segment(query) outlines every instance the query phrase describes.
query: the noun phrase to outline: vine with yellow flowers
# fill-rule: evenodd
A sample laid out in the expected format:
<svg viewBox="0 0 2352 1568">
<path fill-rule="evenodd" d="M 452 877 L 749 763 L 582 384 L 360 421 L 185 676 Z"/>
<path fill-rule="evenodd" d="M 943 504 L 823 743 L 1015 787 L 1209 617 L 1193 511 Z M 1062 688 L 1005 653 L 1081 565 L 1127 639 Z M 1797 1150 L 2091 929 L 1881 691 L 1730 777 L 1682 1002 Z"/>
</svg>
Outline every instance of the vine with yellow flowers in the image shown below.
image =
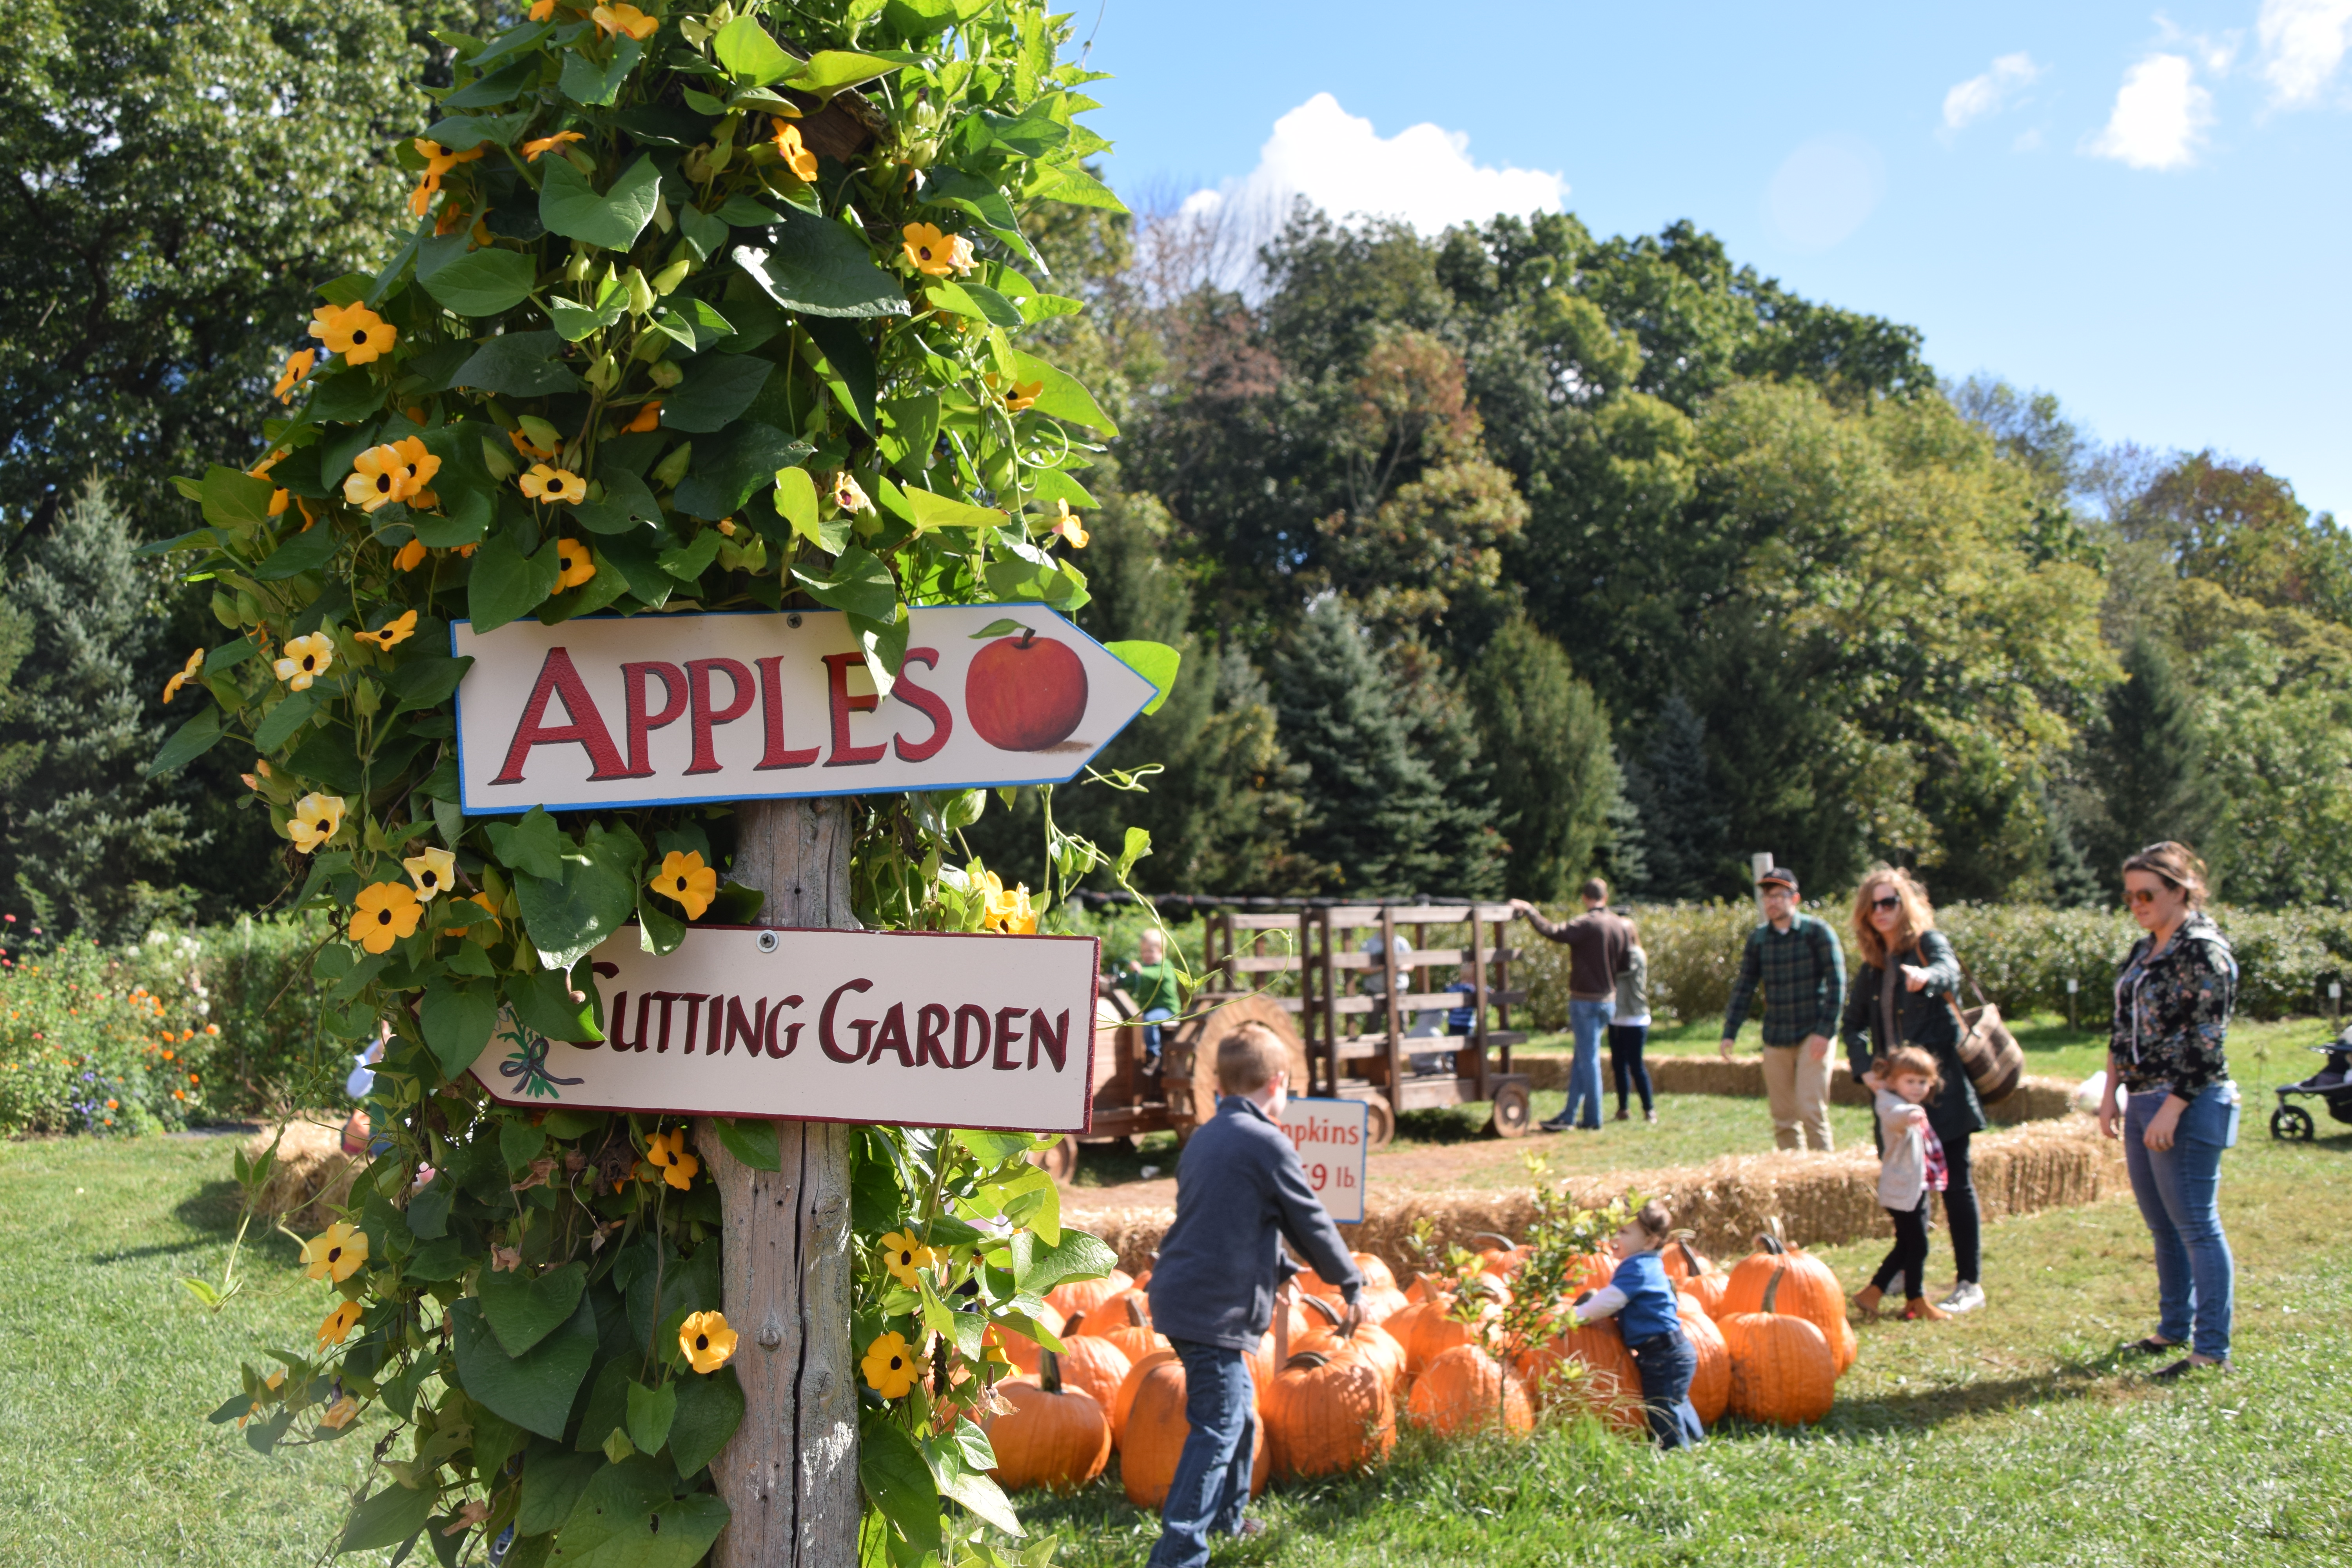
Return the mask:
<svg viewBox="0 0 2352 1568">
<path fill-rule="evenodd" d="M 602 1037 L 591 949 L 630 927 L 649 951 L 673 951 L 699 920 L 749 921 L 761 895 L 729 879 L 733 817 L 712 806 L 467 818 L 457 805 L 448 625 L 813 603 L 846 612 L 881 691 L 897 678 L 911 605 L 1085 600 L 1082 472 L 1113 426 L 1081 384 L 1019 346 L 1027 328 L 1082 308 L 1055 292 L 1020 219 L 1037 202 L 1118 206 L 1081 163 L 1105 144 L 1081 123 L 1089 73 L 1057 59 L 1067 29 L 1034 0 L 840 0 L 646 5 L 541 0 L 496 37 L 439 34 L 457 60 L 436 120 L 397 145 L 415 220 L 380 271 L 324 284 L 303 345 L 287 355 L 257 459 L 179 481 L 204 526 L 163 545 L 204 585 L 228 639 L 193 653 L 170 687 L 212 698 L 165 745 L 159 772 L 229 743 L 257 758 L 245 783 L 286 841 L 302 909 L 333 910 L 337 931 L 315 954 L 328 1033 L 356 1045 L 388 1030 L 370 1102 L 370 1146 L 346 1208 L 302 1253 L 327 1298 L 310 1350 L 250 1366 L 215 1417 L 260 1450 L 373 1434 L 374 1463 L 341 1529 L 342 1549 L 431 1545 L 444 1563 L 693 1563 L 727 1522 L 708 1468 L 745 1416 L 719 1287 L 719 1201 L 685 1129 L 650 1117 L 493 1102 L 469 1071 L 492 1050 L 526 1066 L 547 1039 Z M 856 1133 L 854 1331 L 861 1364 L 865 1562 L 1003 1562 L 1018 1532 L 982 1426 L 1007 1333 L 1054 1343 L 1038 1317 L 1055 1283 L 1109 1269 L 1101 1242 L 1065 1229 L 1030 1136 L 879 1126 Z M 856 911 L 866 925 L 1025 933 L 1056 906 L 958 853 L 985 798 L 973 793 L 856 799 Z M 1047 845 L 1058 886 L 1115 858 L 1058 830 Z M 737 1159 L 776 1168 L 771 1124 L 716 1122 Z M 1174 655 L 1132 644 L 1119 650 L 1166 686 Z M 1149 842 L 1132 831 L 1112 868 L 1120 879 Z M 271 1162 L 239 1162 L 257 1192 Z"/>
</svg>

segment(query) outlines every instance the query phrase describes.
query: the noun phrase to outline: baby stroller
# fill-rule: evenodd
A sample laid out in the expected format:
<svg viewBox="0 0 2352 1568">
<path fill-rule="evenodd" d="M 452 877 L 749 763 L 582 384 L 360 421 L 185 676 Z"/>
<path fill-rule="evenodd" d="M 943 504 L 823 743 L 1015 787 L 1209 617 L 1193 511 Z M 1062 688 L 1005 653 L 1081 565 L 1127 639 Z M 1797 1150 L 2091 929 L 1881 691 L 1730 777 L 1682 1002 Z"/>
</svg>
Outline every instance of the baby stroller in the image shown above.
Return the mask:
<svg viewBox="0 0 2352 1568">
<path fill-rule="evenodd" d="M 2289 1102 L 2291 1097 L 2309 1096 L 2322 1100 L 2333 1120 L 2352 1124 L 2352 1027 L 2348 1027 L 2329 1044 L 2306 1047 L 2326 1057 L 2326 1066 L 2310 1079 L 2275 1089 L 2280 1101 L 2271 1119 L 2270 1129 L 2273 1139 L 2310 1141 L 2315 1137 L 2315 1121 L 2308 1109 Z"/>
</svg>

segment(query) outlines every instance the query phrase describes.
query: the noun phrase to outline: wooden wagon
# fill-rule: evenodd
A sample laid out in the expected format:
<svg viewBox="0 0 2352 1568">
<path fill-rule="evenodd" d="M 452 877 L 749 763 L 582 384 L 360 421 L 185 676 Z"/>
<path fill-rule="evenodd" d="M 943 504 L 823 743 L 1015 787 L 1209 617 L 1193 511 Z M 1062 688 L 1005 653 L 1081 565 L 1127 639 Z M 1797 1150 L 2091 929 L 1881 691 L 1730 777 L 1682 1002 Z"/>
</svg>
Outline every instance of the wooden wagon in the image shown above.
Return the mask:
<svg viewBox="0 0 2352 1568">
<path fill-rule="evenodd" d="M 1526 993 L 1511 987 L 1508 904 L 1311 905 L 1279 913 L 1219 911 L 1207 918 L 1203 983 L 1184 1020 L 1164 1025 L 1162 1071 L 1146 1074 L 1141 1027 L 1118 993 L 1107 991 L 1097 1015 L 1093 1129 L 1083 1142 L 1108 1142 L 1172 1130 L 1181 1142 L 1216 1109 L 1215 1047 L 1244 1022 L 1265 1023 L 1290 1046 L 1293 1092 L 1365 1101 L 1371 1148 L 1389 1143 L 1402 1110 L 1489 1101 L 1491 1131 L 1507 1138 L 1522 1136 L 1530 1123 L 1529 1078 L 1511 1070 L 1511 1048 L 1526 1037 L 1510 1027 L 1509 1008 L 1526 1003 Z M 1076 1168 L 1081 1140 L 1066 1138 L 1041 1162 L 1065 1181 Z M 1467 1009 L 1470 1026 L 1416 1035 L 1414 1019 Z M 1467 945 L 1433 949 L 1425 944 L 1429 926 L 1464 927 Z M 1466 994 L 1444 988 L 1465 963 L 1475 965 L 1474 990 Z M 1283 976 L 1296 976 L 1294 991 L 1278 992 Z"/>
</svg>

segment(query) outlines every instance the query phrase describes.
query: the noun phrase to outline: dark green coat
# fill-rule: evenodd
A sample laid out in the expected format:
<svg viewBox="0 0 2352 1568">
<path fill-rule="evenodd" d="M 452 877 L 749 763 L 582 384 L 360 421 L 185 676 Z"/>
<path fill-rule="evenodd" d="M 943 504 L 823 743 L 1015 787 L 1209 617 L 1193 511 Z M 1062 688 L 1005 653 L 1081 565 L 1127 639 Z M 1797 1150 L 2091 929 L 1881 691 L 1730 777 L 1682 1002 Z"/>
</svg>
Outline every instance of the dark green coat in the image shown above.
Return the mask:
<svg viewBox="0 0 2352 1568">
<path fill-rule="evenodd" d="M 1959 1026 L 1950 1004 L 1957 995 L 1962 977 L 1953 948 L 1942 932 L 1930 929 L 1911 952 L 1894 955 L 1895 963 L 1911 963 L 1929 970 L 1931 977 L 1922 991 L 1912 992 L 1898 979 L 1895 992 L 1896 1043 L 1921 1047 L 1936 1058 L 1942 1085 L 1928 1108 L 1930 1125 L 1947 1145 L 1965 1134 L 1982 1131 L 1989 1125 L 1972 1082 L 1958 1057 Z M 1853 1076 L 1859 1081 L 1879 1049 L 1874 1021 L 1879 1011 L 1884 971 L 1878 964 L 1864 963 L 1854 972 L 1849 986 L 1842 1027 Z"/>
</svg>

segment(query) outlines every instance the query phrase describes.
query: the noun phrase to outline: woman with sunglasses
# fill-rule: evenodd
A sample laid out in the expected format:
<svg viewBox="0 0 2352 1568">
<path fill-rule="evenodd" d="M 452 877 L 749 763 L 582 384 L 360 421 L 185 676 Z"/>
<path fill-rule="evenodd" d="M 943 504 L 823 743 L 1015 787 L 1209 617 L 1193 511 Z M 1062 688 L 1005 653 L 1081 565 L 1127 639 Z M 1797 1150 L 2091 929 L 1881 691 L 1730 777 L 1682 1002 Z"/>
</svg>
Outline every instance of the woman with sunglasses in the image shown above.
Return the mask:
<svg viewBox="0 0 2352 1568">
<path fill-rule="evenodd" d="M 2205 865 L 2186 846 L 2168 840 L 2147 847 L 2124 861 L 2123 875 L 2129 912 L 2145 931 L 2118 976 L 2105 1088 L 2098 1114 L 2101 1132 L 2123 1140 L 2131 1185 L 2154 1242 L 2160 1313 L 2157 1331 L 2128 1347 L 2140 1353 L 2159 1354 L 2187 1346 L 2189 1353 L 2153 1375 L 2171 1382 L 2202 1367 L 2229 1367 L 2234 1266 L 2219 1215 L 2218 1188 L 2221 1152 L 2236 1142 L 2240 1096 L 2226 1069 L 2225 1039 L 2239 973 L 2228 941 L 2202 908 L 2206 895 Z"/>
<path fill-rule="evenodd" d="M 1874 1090 L 1882 1088 L 1870 1065 L 1904 1046 L 1919 1047 L 1936 1059 L 1941 1089 L 1926 1106 L 1930 1127 L 1942 1146 L 1949 1174 L 1942 1200 L 1956 1262 L 1956 1280 L 1948 1295 L 1921 1315 L 1937 1317 L 1981 1308 L 1980 1216 L 1970 1168 L 1969 1138 L 1988 1126 L 1980 1103 L 1958 1053 L 1960 1032 L 1953 1002 L 1962 976 L 1950 942 L 1934 925 L 1934 912 L 1923 887 L 1906 870 L 1881 866 L 1865 875 L 1856 892 L 1851 924 L 1860 963 L 1850 983 L 1842 1027 L 1854 1079 Z M 1909 1280 L 1906 1296 L 1919 1300 L 1927 1294 L 1925 1279 Z"/>
</svg>

